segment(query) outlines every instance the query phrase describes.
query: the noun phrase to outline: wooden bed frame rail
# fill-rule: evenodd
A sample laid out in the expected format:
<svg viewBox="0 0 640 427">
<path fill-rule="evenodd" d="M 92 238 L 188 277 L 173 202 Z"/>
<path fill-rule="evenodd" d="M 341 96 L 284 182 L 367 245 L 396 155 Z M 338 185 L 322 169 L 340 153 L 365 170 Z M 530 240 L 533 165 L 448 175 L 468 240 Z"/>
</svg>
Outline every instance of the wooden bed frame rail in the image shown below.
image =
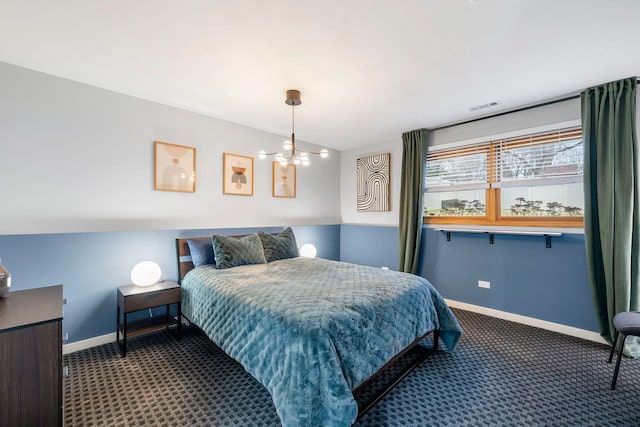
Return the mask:
<svg viewBox="0 0 640 427">
<path fill-rule="evenodd" d="M 359 405 L 357 419 L 360 419 L 382 399 L 399 383 L 410 373 L 431 355 L 438 350 L 439 331 L 433 330 L 418 338 L 384 365 L 379 371 L 359 386 L 353 391 L 354 397 L 377 378 L 385 369 L 395 363 L 413 349 L 419 349 L 419 353 L 413 361 L 405 367 L 379 392 L 373 395 L 370 400 Z M 433 346 L 430 348 L 419 346 L 420 343 L 433 332 Z"/>
</svg>

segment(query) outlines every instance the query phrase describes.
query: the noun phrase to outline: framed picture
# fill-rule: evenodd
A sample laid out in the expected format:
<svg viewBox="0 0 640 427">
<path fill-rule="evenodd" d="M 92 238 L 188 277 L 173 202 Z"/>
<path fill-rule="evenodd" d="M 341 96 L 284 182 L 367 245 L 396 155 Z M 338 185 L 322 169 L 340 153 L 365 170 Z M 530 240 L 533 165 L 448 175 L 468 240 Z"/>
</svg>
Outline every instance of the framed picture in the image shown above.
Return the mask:
<svg viewBox="0 0 640 427">
<path fill-rule="evenodd" d="M 356 167 L 357 177 L 357 211 L 365 211 L 378 212 L 391 210 L 390 199 L 390 153 L 385 153 L 358 158 Z"/>
<path fill-rule="evenodd" d="M 273 197 L 294 198 L 296 197 L 296 166 L 288 164 L 283 167 L 279 162 L 275 161 L 272 164 L 272 193 Z"/>
<path fill-rule="evenodd" d="M 235 154 L 223 153 L 223 194 L 253 196 L 254 178 L 254 161 L 253 157 L 244 156 Z"/>
<path fill-rule="evenodd" d="M 193 147 L 183 146 L 164 142 L 154 141 L 154 148 L 155 167 L 154 182 L 154 190 L 185 192 L 196 192 L 196 149 Z"/>
</svg>

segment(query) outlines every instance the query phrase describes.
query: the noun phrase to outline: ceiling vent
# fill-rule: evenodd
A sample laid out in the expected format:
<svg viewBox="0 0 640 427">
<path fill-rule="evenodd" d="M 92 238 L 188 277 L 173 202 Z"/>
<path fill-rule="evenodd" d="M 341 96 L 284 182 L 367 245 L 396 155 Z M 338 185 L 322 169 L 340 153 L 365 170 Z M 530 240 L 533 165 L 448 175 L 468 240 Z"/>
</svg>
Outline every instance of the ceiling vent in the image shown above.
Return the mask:
<svg viewBox="0 0 640 427">
<path fill-rule="evenodd" d="M 499 103 L 498 101 L 494 101 L 494 102 L 487 103 L 472 107 L 469 108 L 470 111 L 476 111 L 495 107 L 499 105 Z"/>
</svg>

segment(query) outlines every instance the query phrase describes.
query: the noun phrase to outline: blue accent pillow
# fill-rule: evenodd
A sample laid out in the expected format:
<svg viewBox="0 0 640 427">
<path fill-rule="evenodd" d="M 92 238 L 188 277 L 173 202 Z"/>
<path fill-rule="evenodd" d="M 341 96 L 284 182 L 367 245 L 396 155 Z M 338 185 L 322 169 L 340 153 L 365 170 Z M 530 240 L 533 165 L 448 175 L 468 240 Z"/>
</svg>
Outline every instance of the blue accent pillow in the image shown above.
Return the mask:
<svg viewBox="0 0 640 427">
<path fill-rule="evenodd" d="M 263 247 L 260 239 L 256 233 L 239 238 L 230 237 L 219 235 L 212 235 L 212 242 L 215 262 L 218 269 L 228 268 L 241 265 L 256 264 L 262 264 L 266 263 Z"/>
<path fill-rule="evenodd" d="M 213 248 L 211 240 L 194 240 L 188 239 L 187 242 L 191 255 L 191 259 L 195 267 L 202 265 L 215 263 L 214 259 L 214 255 Z"/>
<path fill-rule="evenodd" d="M 283 259 L 291 258 L 299 256 L 297 245 L 293 231 L 289 226 L 288 228 L 276 235 L 269 234 L 261 231 L 258 232 L 264 251 L 265 257 L 267 262 Z"/>
</svg>

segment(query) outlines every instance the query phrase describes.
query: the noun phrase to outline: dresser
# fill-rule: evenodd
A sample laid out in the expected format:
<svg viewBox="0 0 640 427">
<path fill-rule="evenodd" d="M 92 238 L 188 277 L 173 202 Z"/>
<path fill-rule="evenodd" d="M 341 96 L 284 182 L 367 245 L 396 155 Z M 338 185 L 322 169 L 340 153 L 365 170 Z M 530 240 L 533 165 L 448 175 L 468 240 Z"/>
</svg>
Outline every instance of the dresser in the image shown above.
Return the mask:
<svg viewBox="0 0 640 427">
<path fill-rule="evenodd" d="M 62 383 L 62 309 L 63 289 L 62 285 L 11 292 L 0 299 L 0 401 L 0 424 L 10 426 L 62 426 L 62 406 L 63 402 Z"/>
</svg>

